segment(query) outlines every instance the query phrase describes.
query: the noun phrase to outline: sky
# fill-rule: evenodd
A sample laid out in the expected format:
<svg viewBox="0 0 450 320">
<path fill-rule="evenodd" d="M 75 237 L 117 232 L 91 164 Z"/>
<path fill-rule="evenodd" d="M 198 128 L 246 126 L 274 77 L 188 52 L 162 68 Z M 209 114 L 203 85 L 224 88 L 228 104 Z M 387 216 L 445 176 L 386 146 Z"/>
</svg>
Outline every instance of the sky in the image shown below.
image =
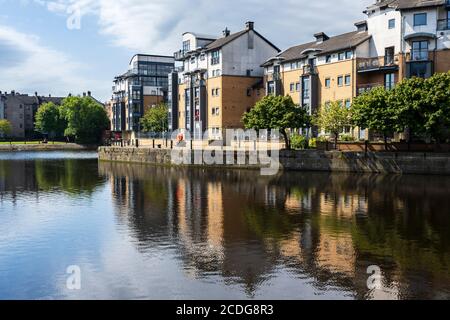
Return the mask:
<svg viewBox="0 0 450 320">
<path fill-rule="evenodd" d="M 219 36 L 227 26 L 233 33 L 242 30 L 246 21 L 255 21 L 255 29 L 283 50 L 291 46 L 311 41 L 314 33 L 325 32 L 330 36 L 355 30 L 353 23 L 364 19 L 363 9 L 376 0 L 174 0 L 0 0 L 0 91 L 12 91 L 31 94 L 62 96 L 90 91 L 97 99 L 105 101 L 111 97 L 112 82 L 114 77 L 127 71 L 129 61 L 135 53 L 170 55 L 181 48 L 181 34 L 187 31 Z"/>
</svg>

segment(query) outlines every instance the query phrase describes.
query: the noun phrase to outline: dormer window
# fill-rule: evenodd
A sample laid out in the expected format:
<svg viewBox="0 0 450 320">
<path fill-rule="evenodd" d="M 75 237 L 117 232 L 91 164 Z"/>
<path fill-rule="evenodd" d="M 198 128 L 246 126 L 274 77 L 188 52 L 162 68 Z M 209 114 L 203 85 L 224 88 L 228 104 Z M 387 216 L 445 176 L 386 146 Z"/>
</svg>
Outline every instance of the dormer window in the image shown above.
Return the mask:
<svg viewBox="0 0 450 320">
<path fill-rule="evenodd" d="M 190 51 L 190 40 L 186 40 L 188 41 L 183 41 L 183 52 L 185 53 Z"/>
<path fill-rule="evenodd" d="M 395 21 L 396 23 L 395 19 L 390 19 L 388 22 L 388 29 L 395 29 L 395 23 L 396 25 Z"/>
</svg>

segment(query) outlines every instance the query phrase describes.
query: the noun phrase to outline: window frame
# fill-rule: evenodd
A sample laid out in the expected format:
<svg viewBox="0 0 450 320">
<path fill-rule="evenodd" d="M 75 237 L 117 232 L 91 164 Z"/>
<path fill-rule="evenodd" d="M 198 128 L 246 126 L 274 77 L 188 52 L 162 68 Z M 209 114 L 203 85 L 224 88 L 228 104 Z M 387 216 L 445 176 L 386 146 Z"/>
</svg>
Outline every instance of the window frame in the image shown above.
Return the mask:
<svg viewBox="0 0 450 320">
<path fill-rule="evenodd" d="M 388 22 L 388 29 L 391 30 L 396 28 L 396 20 L 394 17 L 393 19 L 389 19 Z"/>
<path fill-rule="evenodd" d="M 351 86 L 351 76 L 352 75 L 348 74 L 344 76 L 344 85 L 347 86 Z M 349 80 L 348 84 L 347 81 L 347 80 Z"/>
<path fill-rule="evenodd" d="M 344 77 L 345 76 L 341 75 L 337 77 L 337 83 L 338 87 L 343 87 L 344 83 Z"/>
<path fill-rule="evenodd" d="M 325 78 L 325 88 L 331 88 L 331 78 L 329 77 L 327 78 Z"/>
</svg>

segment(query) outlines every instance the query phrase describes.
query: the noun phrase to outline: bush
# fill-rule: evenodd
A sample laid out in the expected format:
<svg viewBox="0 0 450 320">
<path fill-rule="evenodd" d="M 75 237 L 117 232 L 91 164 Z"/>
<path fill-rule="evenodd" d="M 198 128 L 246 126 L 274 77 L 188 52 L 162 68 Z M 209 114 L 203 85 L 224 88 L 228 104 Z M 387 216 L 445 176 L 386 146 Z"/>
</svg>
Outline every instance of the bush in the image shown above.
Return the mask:
<svg viewBox="0 0 450 320">
<path fill-rule="evenodd" d="M 303 150 L 308 148 L 308 141 L 306 137 L 298 134 L 294 134 L 291 138 L 291 145 L 292 149 Z"/>
<path fill-rule="evenodd" d="M 339 140 L 345 142 L 355 142 L 356 140 L 353 136 L 346 134 L 348 135 L 341 135 Z"/>
<path fill-rule="evenodd" d="M 328 141 L 329 141 L 328 137 L 324 136 L 321 136 L 317 138 L 316 141 L 316 142 L 320 142 L 324 143 Z"/>
<path fill-rule="evenodd" d="M 309 141 L 309 148 L 313 149 L 317 148 L 317 138 L 311 138 Z"/>
</svg>

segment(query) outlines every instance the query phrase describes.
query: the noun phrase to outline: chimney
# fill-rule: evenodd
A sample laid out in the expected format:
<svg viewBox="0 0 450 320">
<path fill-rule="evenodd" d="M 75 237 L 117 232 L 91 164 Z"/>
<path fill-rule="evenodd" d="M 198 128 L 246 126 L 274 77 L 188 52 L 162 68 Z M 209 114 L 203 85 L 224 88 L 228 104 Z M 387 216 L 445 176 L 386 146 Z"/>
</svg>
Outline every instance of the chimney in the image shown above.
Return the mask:
<svg viewBox="0 0 450 320">
<path fill-rule="evenodd" d="M 86 92 L 83 92 L 83 97 L 86 97 Z"/>
<path fill-rule="evenodd" d="M 38 95 L 38 93 L 36 91 L 35 94 L 36 98 Z"/>
<path fill-rule="evenodd" d="M 87 94 L 90 98 L 91 96 L 91 91 L 88 91 Z"/>
<path fill-rule="evenodd" d="M 320 32 L 315 34 L 314 35 L 315 39 L 316 38 L 317 43 L 321 43 L 329 39 L 329 38 L 324 32 Z"/>
<path fill-rule="evenodd" d="M 246 30 L 254 30 L 254 22 L 250 21 L 246 22 Z"/>
<path fill-rule="evenodd" d="M 223 36 L 226 37 L 228 37 L 230 35 L 230 31 L 227 27 L 223 32 Z"/>
<path fill-rule="evenodd" d="M 15 91 L 13 89 L 11 92 L 12 97 L 13 96 L 15 96 Z"/>
<path fill-rule="evenodd" d="M 367 23 L 367 21 L 361 21 L 359 22 L 358 22 L 354 24 L 356 27 L 358 32 L 364 32 L 368 30 Z"/>
</svg>

